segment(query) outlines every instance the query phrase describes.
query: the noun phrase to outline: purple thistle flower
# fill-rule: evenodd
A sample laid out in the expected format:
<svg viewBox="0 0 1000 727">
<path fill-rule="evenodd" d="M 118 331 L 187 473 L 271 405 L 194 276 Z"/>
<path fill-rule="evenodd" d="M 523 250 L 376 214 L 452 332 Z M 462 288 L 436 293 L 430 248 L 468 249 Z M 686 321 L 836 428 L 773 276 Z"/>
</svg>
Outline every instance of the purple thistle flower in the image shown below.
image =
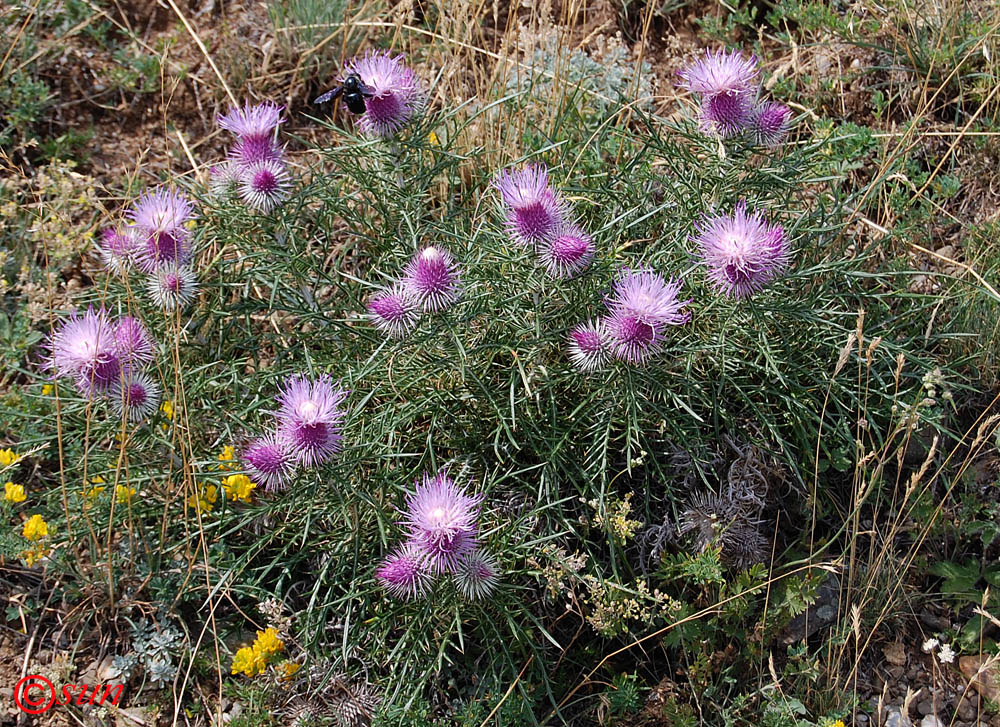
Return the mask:
<svg viewBox="0 0 1000 727">
<path fill-rule="evenodd" d="M 648 324 L 635 315 L 622 311 L 611 314 L 606 320 L 610 348 L 614 356 L 631 364 L 641 364 L 662 350 L 662 335 L 658 327 Z"/>
<path fill-rule="evenodd" d="M 416 548 L 412 543 L 405 543 L 386 558 L 376 572 L 376 578 L 394 597 L 408 599 L 420 597 L 426 594 L 432 582 L 432 576 L 422 561 Z"/>
<path fill-rule="evenodd" d="M 155 267 L 147 281 L 147 290 L 153 303 L 163 310 L 183 309 L 187 307 L 197 290 L 197 285 L 194 272 L 190 267 L 173 262 L 166 262 Z"/>
<path fill-rule="evenodd" d="M 284 149 L 273 137 L 240 137 L 231 148 L 229 154 L 230 160 L 238 168 L 266 162 L 282 163 L 284 159 Z"/>
<path fill-rule="evenodd" d="M 245 447 L 242 453 L 242 458 L 246 465 L 251 480 L 263 485 L 267 491 L 274 491 L 284 489 L 295 468 L 295 458 L 281 439 L 274 434 L 269 434 L 253 441 Z"/>
<path fill-rule="evenodd" d="M 248 102 L 241 108 L 231 107 L 226 115 L 217 117 L 220 128 L 230 131 L 240 138 L 254 138 L 271 137 L 279 125 L 284 121 L 281 117 L 281 112 L 284 107 L 268 101 L 254 106 Z"/>
<path fill-rule="evenodd" d="M 708 269 L 708 275 L 714 287 L 721 293 L 739 299 L 756 293 L 787 269 L 790 252 L 788 241 L 782 227 L 768 223 L 760 211 L 747 212 L 745 202 L 740 201 L 733 214 L 707 217 L 697 226 L 698 235 L 695 241 L 698 246 L 701 260 Z"/>
<path fill-rule="evenodd" d="M 766 101 L 759 104 L 752 110 L 749 127 L 750 134 L 757 145 L 773 148 L 778 147 L 787 135 L 792 111 L 787 107 L 779 103 Z"/>
<path fill-rule="evenodd" d="M 403 64 L 403 55 L 392 57 L 388 51 L 369 51 L 363 57 L 352 60 L 345 66 L 344 77 L 355 73 L 374 91 L 373 95 L 365 99 L 366 111 L 358 120 L 362 131 L 371 136 L 385 138 L 395 134 L 425 107 L 426 95 L 421 82 L 412 70 Z"/>
<path fill-rule="evenodd" d="M 159 406 L 161 393 L 159 385 L 148 375 L 141 372 L 129 371 L 115 385 L 111 394 L 112 405 L 119 416 L 125 415 L 130 422 L 136 422 L 147 418 L 157 411 Z"/>
<path fill-rule="evenodd" d="M 189 234 L 184 224 L 193 216 L 193 206 L 186 196 L 176 191 L 158 188 L 150 192 L 145 192 L 134 202 L 130 214 L 138 240 L 135 249 L 135 262 L 145 272 L 152 272 L 157 265 L 166 262 L 185 263 L 190 256 Z"/>
<path fill-rule="evenodd" d="M 691 66 L 679 72 L 686 88 L 700 96 L 703 126 L 725 138 L 742 131 L 748 123 L 756 94 L 755 83 L 759 72 L 756 56 L 745 59 L 739 51 L 728 52 L 721 50 L 715 53 L 708 49 L 704 58 L 696 62 Z"/>
<path fill-rule="evenodd" d="M 415 254 L 405 269 L 402 283 L 404 291 L 414 304 L 426 312 L 436 312 L 442 310 L 458 300 L 460 293 L 457 267 L 450 253 L 442 247 L 427 246 Z"/>
<path fill-rule="evenodd" d="M 406 294 L 402 286 L 396 283 L 392 288 L 382 291 L 371 299 L 368 305 L 369 317 L 377 328 L 393 338 L 403 338 L 418 323 L 419 313 L 414 304 Z"/>
<path fill-rule="evenodd" d="M 598 370 L 606 365 L 610 356 L 610 338 L 608 334 L 606 323 L 602 320 L 580 323 L 571 332 L 569 338 L 569 356 L 574 366 L 580 371 L 587 372 Z"/>
<path fill-rule="evenodd" d="M 114 338 L 117 349 L 125 364 L 134 367 L 142 367 L 153 361 L 154 355 L 154 343 L 148 331 L 142 322 L 132 316 L 124 316 L 118 320 L 114 327 Z"/>
<path fill-rule="evenodd" d="M 611 350 L 615 357 L 633 364 L 643 363 L 662 349 L 663 327 L 667 325 L 680 325 L 690 320 L 690 314 L 681 310 L 691 301 L 679 301 L 678 296 L 681 285 L 679 280 L 666 280 L 660 274 L 650 270 L 629 271 L 625 269 L 615 283 L 612 296 L 606 303 L 610 315 L 605 320 Z"/>
<path fill-rule="evenodd" d="M 499 580 L 499 570 L 495 559 L 481 550 L 477 549 L 462 561 L 455 576 L 456 584 L 459 590 L 465 598 L 478 600 L 486 597 L 494 591 Z"/>
<path fill-rule="evenodd" d="M 324 375 L 313 381 L 302 375 L 293 375 L 287 379 L 278 399 L 281 406 L 276 415 L 279 421 L 278 436 L 300 464 L 309 467 L 322 463 L 340 450 L 342 438 L 341 429 L 346 412 L 341 406 L 349 392 L 334 386 L 329 376 Z"/>
<path fill-rule="evenodd" d="M 499 193 L 501 201 L 506 208 L 506 224 L 508 233 L 516 244 L 532 248 L 548 244 L 565 224 L 568 212 L 565 204 L 558 193 L 549 186 L 548 171 L 544 164 L 530 164 L 520 170 L 501 170 L 492 182 Z"/>
<path fill-rule="evenodd" d="M 657 272 L 650 270 L 631 271 L 626 269 L 620 275 L 614 285 L 612 297 L 606 304 L 612 314 L 621 313 L 633 317 L 649 326 L 656 327 L 664 325 L 679 325 L 688 321 L 690 315 L 680 310 L 690 301 L 679 301 L 677 297 L 681 287 L 681 281 L 675 279 L 667 280 Z"/>
<path fill-rule="evenodd" d="M 122 364 L 115 338 L 115 329 L 104 310 L 89 308 L 83 317 L 74 312 L 49 339 L 50 359 L 48 363 L 55 370 L 57 375 L 74 377 L 80 390 L 88 394 L 107 392 L 121 378 Z"/>
<path fill-rule="evenodd" d="M 122 230 L 114 228 L 107 228 L 102 233 L 99 249 L 102 260 L 106 269 L 114 273 L 123 274 L 131 264 L 135 245 L 135 240 L 129 227 Z"/>
<path fill-rule="evenodd" d="M 576 225 L 569 225 L 560 230 L 552 241 L 546 245 L 542 254 L 542 260 L 549 275 L 562 278 L 570 278 L 588 267 L 593 259 L 595 251 L 595 246 L 589 235 Z"/>
<path fill-rule="evenodd" d="M 408 529 L 410 541 L 417 547 L 421 558 L 433 573 L 456 572 L 462 561 L 476 549 L 477 518 L 482 500 L 482 496 L 469 496 L 443 471 L 432 477 L 425 474 L 422 482 L 416 484 L 415 491 L 407 496 L 407 510 L 402 524 Z"/>
<path fill-rule="evenodd" d="M 281 203 L 287 197 L 291 184 L 289 175 L 284 163 L 267 160 L 245 166 L 239 188 L 240 196 L 248 205 L 261 212 L 268 213 Z"/>
</svg>

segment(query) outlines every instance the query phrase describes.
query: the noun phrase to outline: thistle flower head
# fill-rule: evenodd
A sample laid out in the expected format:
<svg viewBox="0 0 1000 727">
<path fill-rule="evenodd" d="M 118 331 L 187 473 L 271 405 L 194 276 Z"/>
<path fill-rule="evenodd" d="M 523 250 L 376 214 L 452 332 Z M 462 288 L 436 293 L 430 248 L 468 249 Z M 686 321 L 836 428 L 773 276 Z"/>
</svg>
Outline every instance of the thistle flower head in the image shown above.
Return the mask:
<svg viewBox="0 0 1000 727">
<path fill-rule="evenodd" d="M 402 524 L 408 529 L 410 541 L 416 546 L 421 558 L 433 573 L 449 572 L 455 573 L 461 563 L 476 547 L 477 520 L 482 500 L 481 496 L 470 496 L 442 471 L 433 477 L 425 474 L 421 482 L 416 484 L 415 491 L 407 496 L 407 508 Z"/>
<path fill-rule="evenodd" d="M 480 549 L 476 549 L 461 562 L 455 577 L 456 584 L 459 590 L 465 598 L 478 600 L 486 597 L 494 591 L 499 580 L 499 570 L 495 559 Z"/>
<path fill-rule="evenodd" d="M 90 307 L 82 317 L 75 312 L 52 334 L 49 345 L 50 353 L 49 365 L 53 367 L 58 375 L 73 377 L 81 390 L 86 393 L 106 393 L 119 380 L 122 372 L 122 362 L 115 339 L 115 329 L 104 309 L 95 310 Z"/>
<path fill-rule="evenodd" d="M 160 187 L 150 191 L 146 191 L 134 202 L 130 211 L 130 216 L 134 225 L 150 232 L 169 232 L 183 228 L 193 215 L 193 203 L 182 193 L 174 189 L 168 190 Z"/>
<path fill-rule="evenodd" d="M 227 160 L 210 168 L 209 189 L 213 196 L 218 199 L 228 199 L 238 192 L 239 188 L 243 181 L 244 165 L 232 160 Z"/>
<path fill-rule="evenodd" d="M 731 136 L 743 130 L 749 119 L 756 93 L 756 81 L 759 71 L 756 58 L 752 56 L 746 60 L 739 51 L 728 52 L 721 50 L 715 53 L 708 49 L 704 57 L 679 73 L 684 86 L 701 97 L 701 109 L 703 125 L 725 137 Z"/>
<path fill-rule="evenodd" d="M 130 229 L 107 228 L 102 232 L 99 247 L 100 254 L 105 267 L 108 271 L 121 274 L 125 272 L 131 264 L 135 246 L 135 239 Z"/>
<path fill-rule="evenodd" d="M 220 127 L 233 133 L 242 139 L 253 138 L 268 138 L 273 137 L 275 129 L 285 120 L 280 117 L 283 107 L 268 101 L 260 104 L 253 105 L 248 102 L 241 108 L 232 107 L 227 114 L 218 116 L 218 123 Z"/>
<path fill-rule="evenodd" d="M 284 149 L 273 137 L 240 137 L 229 150 L 229 161 L 236 165 L 236 169 L 242 173 L 245 167 L 265 162 L 284 163 Z"/>
<path fill-rule="evenodd" d="M 568 225 L 558 231 L 550 242 L 543 247 L 542 260 L 547 272 L 553 277 L 570 278 L 588 267 L 593 259 L 595 251 L 595 247 L 591 238 L 577 225 Z"/>
<path fill-rule="evenodd" d="M 759 145 L 774 148 L 778 147 L 787 136 L 791 114 L 791 110 L 782 104 L 773 102 L 761 102 L 753 110 L 750 117 L 749 130 L 754 141 Z"/>
<path fill-rule="evenodd" d="M 432 577 L 421 557 L 415 545 L 407 543 L 397 549 L 385 559 L 376 572 L 376 578 L 391 595 L 398 598 L 408 599 L 420 597 L 426 594 L 432 582 Z"/>
<path fill-rule="evenodd" d="M 530 164 L 519 170 L 501 170 L 494 179 L 493 185 L 499 193 L 501 202 L 506 208 L 506 224 L 508 233 L 516 244 L 532 248 L 550 243 L 566 223 L 567 209 L 559 194 L 549 186 L 548 171 L 544 164 Z"/>
<path fill-rule="evenodd" d="M 137 422 L 147 418 L 158 410 L 160 402 L 161 391 L 157 382 L 144 372 L 129 370 L 124 375 L 113 387 L 111 394 L 112 405 L 119 416 L 125 416 L 129 422 Z"/>
<path fill-rule="evenodd" d="M 147 280 L 147 290 L 150 298 L 155 305 L 164 310 L 183 309 L 190 303 L 197 289 L 195 274 L 189 266 L 175 262 L 165 262 L 155 267 Z"/>
<path fill-rule="evenodd" d="M 403 289 L 412 302 L 425 312 L 434 312 L 442 310 L 457 301 L 460 295 L 458 271 L 452 255 L 444 248 L 436 246 L 427 246 L 415 254 L 405 269 L 402 283 Z"/>
<path fill-rule="evenodd" d="M 709 216 L 698 225 L 698 234 L 695 240 L 702 263 L 706 266 L 710 281 L 719 292 L 734 298 L 744 298 L 757 292 L 773 280 L 787 268 L 789 255 L 788 241 L 782 228 L 768 223 L 759 210 L 748 213 L 744 202 L 740 202 L 732 215 Z"/>
<path fill-rule="evenodd" d="M 374 95 L 366 99 L 366 111 L 359 119 L 360 127 L 367 135 L 384 138 L 394 135 L 425 107 L 426 95 L 421 82 L 412 70 L 403 64 L 403 55 L 392 56 L 386 51 L 369 51 L 363 56 L 352 60 L 346 65 L 344 75 L 357 74 L 365 85 L 373 89 Z"/>
<path fill-rule="evenodd" d="M 606 323 L 602 320 L 584 322 L 578 325 L 569 334 L 569 357 L 575 367 L 580 371 L 587 372 L 598 370 L 606 365 L 610 357 L 611 349 L 611 342 Z"/>
<path fill-rule="evenodd" d="M 654 328 L 664 325 L 678 325 L 687 321 L 690 317 L 681 310 L 688 302 L 677 300 L 681 285 L 680 280 L 667 280 L 657 272 L 650 270 L 626 270 L 622 271 L 614 285 L 612 297 L 606 304 L 611 314 L 623 314 Z"/>
<path fill-rule="evenodd" d="M 369 317 L 377 328 L 393 338 L 402 338 L 415 327 L 419 317 L 418 310 L 401 285 L 397 284 L 390 288 L 379 293 L 372 298 L 368 305 Z"/>
<path fill-rule="evenodd" d="M 290 449 L 298 462 L 308 467 L 324 462 L 340 450 L 342 438 L 341 430 L 346 411 L 341 407 L 349 392 L 334 385 L 329 376 L 324 375 L 313 381 L 302 375 L 292 375 L 286 381 L 278 398 L 280 406 L 277 416 L 279 422 L 278 435 L 286 447 Z"/>
<path fill-rule="evenodd" d="M 190 256 L 189 233 L 185 225 L 192 218 L 193 206 L 186 196 L 177 191 L 158 188 L 140 196 L 135 202 L 130 212 L 135 234 L 134 259 L 141 270 L 148 273 L 161 263 L 170 262 L 185 263 Z"/>
<path fill-rule="evenodd" d="M 615 357 L 634 365 L 644 363 L 662 350 L 662 333 L 659 327 L 647 323 L 634 314 L 623 311 L 618 311 L 610 315 L 606 320 L 610 349 Z"/>
<path fill-rule="evenodd" d="M 257 210 L 264 213 L 269 212 L 287 198 L 291 184 L 289 175 L 284 163 L 271 160 L 266 160 L 247 165 L 242 172 L 239 188 L 240 195 L 247 204 Z"/>
<path fill-rule="evenodd" d="M 249 443 L 242 452 L 242 458 L 253 481 L 264 485 L 266 491 L 273 491 L 280 490 L 285 488 L 295 469 L 295 458 L 281 438 L 273 434 L 268 434 Z"/>
<path fill-rule="evenodd" d="M 124 316 L 118 320 L 114 327 L 114 339 L 117 350 L 125 363 L 133 367 L 141 367 L 151 362 L 154 357 L 154 345 L 153 340 L 143 323 L 133 316 Z"/>
</svg>

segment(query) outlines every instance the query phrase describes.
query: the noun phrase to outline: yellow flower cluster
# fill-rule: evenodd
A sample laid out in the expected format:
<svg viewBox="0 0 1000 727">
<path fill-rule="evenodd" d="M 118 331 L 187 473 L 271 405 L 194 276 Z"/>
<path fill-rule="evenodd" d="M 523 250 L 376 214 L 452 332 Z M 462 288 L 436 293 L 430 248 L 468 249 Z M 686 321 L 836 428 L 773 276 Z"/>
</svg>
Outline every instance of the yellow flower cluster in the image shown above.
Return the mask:
<svg viewBox="0 0 1000 727">
<path fill-rule="evenodd" d="M 41 543 L 41 540 L 49 535 L 49 528 L 47 522 L 38 514 L 34 514 L 24 523 L 22 534 L 29 542 L 33 543 L 32 547 L 21 554 L 29 567 L 48 554 L 51 551 Z"/>
<path fill-rule="evenodd" d="M 115 489 L 116 500 L 118 504 L 128 504 L 136 493 L 136 489 L 132 487 L 128 487 L 124 485 L 117 485 Z"/>
<path fill-rule="evenodd" d="M 18 503 L 26 501 L 26 494 L 24 486 L 9 481 L 5 483 L 5 490 L 4 499 L 12 503 Z"/>
<path fill-rule="evenodd" d="M 238 469 L 238 467 L 235 461 L 235 450 L 233 446 L 229 445 L 225 445 L 222 451 L 218 456 L 219 466 L 218 464 L 218 469 L 224 471 L 230 471 Z"/>
<path fill-rule="evenodd" d="M 251 494 L 257 485 L 250 480 L 250 478 L 243 474 L 232 474 L 221 480 L 228 498 L 233 501 L 240 501 L 248 503 L 251 501 Z"/>
<path fill-rule="evenodd" d="M 23 530 L 23 536 L 30 541 L 36 541 L 48 535 L 48 526 L 45 520 L 38 514 L 34 514 L 24 523 Z"/>
<path fill-rule="evenodd" d="M 275 654 L 284 650 L 284 644 L 279 637 L 277 630 L 273 628 L 269 628 L 262 632 L 258 630 L 256 640 L 252 646 L 240 648 L 234 656 L 232 667 L 232 674 L 243 673 L 250 677 L 264 672 L 271 657 Z M 285 668 L 286 676 L 290 676 L 294 669 L 289 674 L 288 667 Z"/>
<path fill-rule="evenodd" d="M 22 459 L 23 455 L 20 455 L 8 448 L 0 450 L 0 467 L 5 468 L 10 466 L 16 463 Z"/>
<path fill-rule="evenodd" d="M 211 512 L 218 498 L 218 488 L 214 485 L 207 485 L 202 484 L 200 493 L 189 497 L 187 501 L 189 506 L 197 509 L 203 513 Z"/>
<path fill-rule="evenodd" d="M 92 487 L 86 491 L 85 496 L 88 500 L 96 498 L 102 492 L 106 489 L 104 477 L 98 475 L 90 479 L 90 483 Z"/>
</svg>

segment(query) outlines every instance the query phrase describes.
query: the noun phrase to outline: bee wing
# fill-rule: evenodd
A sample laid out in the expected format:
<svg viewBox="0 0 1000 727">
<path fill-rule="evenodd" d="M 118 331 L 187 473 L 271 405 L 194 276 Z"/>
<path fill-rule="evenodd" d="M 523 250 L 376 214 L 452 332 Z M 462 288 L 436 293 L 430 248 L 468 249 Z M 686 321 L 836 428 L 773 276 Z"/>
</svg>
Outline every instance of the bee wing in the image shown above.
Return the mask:
<svg viewBox="0 0 1000 727">
<path fill-rule="evenodd" d="M 316 104 L 321 104 L 337 98 L 342 93 L 344 89 L 343 85 L 338 85 L 338 86 L 316 98 L 313 103 Z"/>
<path fill-rule="evenodd" d="M 373 97 L 376 92 L 374 88 L 362 83 L 359 85 L 359 89 L 363 96 L 368 97 Z"/>
</svg>

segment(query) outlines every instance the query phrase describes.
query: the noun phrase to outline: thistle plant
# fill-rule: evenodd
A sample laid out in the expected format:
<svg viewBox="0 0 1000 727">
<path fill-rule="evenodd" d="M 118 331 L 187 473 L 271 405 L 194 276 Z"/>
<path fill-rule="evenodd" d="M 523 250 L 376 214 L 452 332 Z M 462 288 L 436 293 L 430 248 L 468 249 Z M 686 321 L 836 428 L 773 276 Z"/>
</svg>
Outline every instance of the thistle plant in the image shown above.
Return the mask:
<svg viewBox="0 0 1000 727">
<path fill-rule="evenodd" d="M 537 578 L 540 552 L 574 552 L 574 577 L 589 588 L 579 607 L 601 637 L 629 639 L 680 610 L 639 563 L 629 543 L 672 510 L 685 512 L 685 530 L 707 551 L 711 538 L 740 537 L 727 564 L 747 566 L 771 545 L 756 528 L 756 514 L 707 497 L 685 499 L 670 454 L 684 448 L 689 478 L 706 487 L 716 483 L 714 444 L 745 421 L 800 491 L 810 476 L 818 428 L 823 458 L 855 444 L 854 413 L 866 410 L 873 440 L 897 399 L 918 390 L 931 358 L 918 308 L 898 311 L 883 293 L 892 276 L 878 269 L 875 251 L 846 254 L 841 239 L 853 201 L 828 188 L 824 137 L 763 154 L 783 139 L 790 114 L 760 99 L 757 63 L 736 53 L 711 53 L 681 77 L 700 102 L 701 123 L 674 122 L 634 109 L 631 123 L 556 114 L 548 128 L 528 128 L 495 165 L 469 147 L 469 130 L 495 112 L 516 113 L 517 97 L 478 107 L 427 108 L 423 81 L 396 56 L 373 50 L 345 66 L 374 91 L 354 133 L 329 122 L 293 180 L 277 137 L 281 109 L 270 103 L 234 108 L 218 122 L 237 137 L 229 158 L 187 196 L 168 185 L 139 197 L 126 228 L 113 227 L 100 241 L 111 301 L 58 325 L 52 339 L 52 367 L 84 396 L 61 409 L 70 463 L 112 476 L 138 464 L 159 502 L 128 494 L 101 510 L 110 520 L 163 512 L 162 532 L 199 555 L 210 583 L 232 578 L 234 600 L 265 592 L 293 603 L 303 651 L 364 660 L 390 705 L 407 706 L 426 696 L 425 684 L 448 669 L 465 694 L 495 694 L 521 677 L 555 706 L 564 687 L 546 670 L 575 632 Z M 117 460 L 91 442 L 114 442 L 123 422 L 89 422 L 90 397 L 113 397 L 119 412 L 134 424 Z M 837 362 L 865 356 L 886 364 L 903 354 L 912 364 L 894 375 L 877 366 L 871 386 L 861 392 Z M 238 497 L 219 497 L 221 446 L 233 448 L 224 477 L 247 476 Z M 614 502 L 629 503 L 627 529 L 596 528 Z M 882 336 L 880 345 L 857 351 L 861 309 Z M 112 302 L 144 310 L 148 336 L 133 317 L 111 316 Z M 128 272 L 147 277 L 149 300 L 133 297 Z M 551 144 L 565 123 L 581 144 Z M 742 531 L 714 527 L 720 515 L 746 523 Z M 257 676 L 272 665 L 254 662 L 243 674 Z"/>
</svg>

